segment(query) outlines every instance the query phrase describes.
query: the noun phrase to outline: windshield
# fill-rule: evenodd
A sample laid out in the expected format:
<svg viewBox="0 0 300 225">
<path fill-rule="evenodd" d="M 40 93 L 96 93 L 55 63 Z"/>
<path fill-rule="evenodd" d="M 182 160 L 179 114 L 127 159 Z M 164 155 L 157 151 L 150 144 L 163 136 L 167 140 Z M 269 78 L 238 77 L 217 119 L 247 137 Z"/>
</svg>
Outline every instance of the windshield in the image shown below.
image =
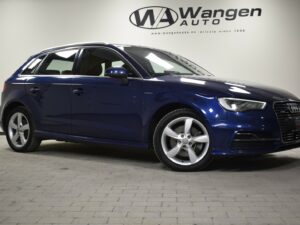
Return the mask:
<svg viewBox="0 0 300 225">
<path fill-rule="evenodd" d="M 194 75 L 211 76 L 213 75 L 198 65 L 187 59 L 181 56 L 168 52 L 160 50 L 141 47 L 136 47 L 130 46 L 132 47 L 121 47 L 126 52 L 145 68 L 153 77 L 171 74 L 174 75 Z"/>
</svg>

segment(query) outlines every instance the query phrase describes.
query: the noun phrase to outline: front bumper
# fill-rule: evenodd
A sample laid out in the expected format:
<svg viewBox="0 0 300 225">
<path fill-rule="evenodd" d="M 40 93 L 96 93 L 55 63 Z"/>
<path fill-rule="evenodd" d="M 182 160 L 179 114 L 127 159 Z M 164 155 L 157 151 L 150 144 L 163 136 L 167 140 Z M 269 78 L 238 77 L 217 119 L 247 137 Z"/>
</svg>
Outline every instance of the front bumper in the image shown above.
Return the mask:
<svg viewBox="0 0 300 225">
<path fill-rule="evenodd" d="M 257 155 L 280 151 L 300 147 L 300 140 L 298 137 L 298 131 L 297 124 L 294 128 L 290 128 L 293 134 L 295 138 L 287 143 L 285 140 L 283 134 L 286 127 L 282 126 L 281 120 L 278 119 L 278 112 L 275 112 L 273 104 L 269 103 L 264 110 L 241 112 L 230 112 L 225 110 L 215 104 L 214 111 L 211 110 L 205 113 L 209 121 L 211 132 L 210 131 L 211 136 L 212 154 L 217 155 Z M 293 117 L 289 116 L 286 120 L 293 120 Z M 299 117 L 296 114 L 296 119 Z"/>
<path fill-rule="evenodd" d="M 249 154 L 247 155 L 256 154 L 262 154 L 274 152 L 287 150 L 295 148 L 300 147 L 300 141 L 296 141 L 291 143 L 283 143 L 281 139 L 282 138 L 274 138 L 264 137 L 264 133 L 257 134 L 243 133 L 236 133 L 231 145 L 231 149 L 235 152 L 232 154 L 241 155 L 245 154 L 243 155 Z"/>
</svg>

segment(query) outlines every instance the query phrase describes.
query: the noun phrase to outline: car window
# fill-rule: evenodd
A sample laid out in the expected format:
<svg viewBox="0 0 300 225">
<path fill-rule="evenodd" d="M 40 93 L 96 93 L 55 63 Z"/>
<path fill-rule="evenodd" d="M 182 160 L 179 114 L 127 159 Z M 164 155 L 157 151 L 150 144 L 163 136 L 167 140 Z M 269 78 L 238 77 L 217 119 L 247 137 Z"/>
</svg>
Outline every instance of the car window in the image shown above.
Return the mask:
<svg viewBox="0 0 300 225">
<path fill-rule="evenodd" d="M 125 64 L 121 61 L 113 61 L 112 63 L 112 67 L 121 67 Z"/>
<path fill-rule="evenodd" d="M 73 49 L 71 50 L 61 51 L 52 53 L 50 54 L 46 57 L 38 71 L 38 74 L 43 74 L 60 75 L 60 74 L 64 75 L 73 74 L 73 67 L 75 59 L 76 54 L 78 51 L 77 49 Z"/>
<path fill-rule="evenodd" d="M 45 57 L 45 55 L 42 55 L 44 56 L 40 56 L 32 59 L 23 67 L 23 72 L 20 74 L 27 75 L 34 74 L 35 71 L 41 63 L 42 61 Z"/>
<path fill-rule="evenodd" d="M 119 48 L 123 50 L 127 53 L 141 65 L 145 69 L 154 77 L 156 76 L 173 74 L 171 75 L 193 75 L 191 74 L 200 75 L 211 76 L 213 75 L 201 67 L 189 60 L 185 58 L 175 54 L 165 51 L 154 49 L 139 47 L 130 46 L 126 47 L 120 46 Z"/>
<path fill-rule="evenodd" d="M 138 61 L 150 74 L 154 76 L 170 74 L 188 75 L 192 75 L 193 73 L 192 71 L 175 60 L 171 57 L 161 51 L 151 49 L 134 47 L 128 47 L 124 49 L 128 54 Z"/>
<path fill-rule="evenodd" d="M 153 53 L 150 53 L 149 55 L 145 57 L 149 62 L 155 74 L 162 74 L 166 72 L 167 71 L 176 71 L 176 73 L 185 74 L 191 74 L 191 71 L 188 70 L 182 66 L 179 65 L 170 60 L 164 58 Z"/>
<path fill-rule="evenodd" d="M 130 66 L 129 66 L 122 60 L 120 58 L 117 54 L 108 49 L 100 48 L 88 48 L 83 51 L 79 65 L 78 74 L 80 75 L 95 76 L 104 76 L 107 69 L 113 67 L 122 67 L 126 69 L 129 73 L 129 77 L 136 77 L 135 73 L 132 70 Z"/>
</svg>

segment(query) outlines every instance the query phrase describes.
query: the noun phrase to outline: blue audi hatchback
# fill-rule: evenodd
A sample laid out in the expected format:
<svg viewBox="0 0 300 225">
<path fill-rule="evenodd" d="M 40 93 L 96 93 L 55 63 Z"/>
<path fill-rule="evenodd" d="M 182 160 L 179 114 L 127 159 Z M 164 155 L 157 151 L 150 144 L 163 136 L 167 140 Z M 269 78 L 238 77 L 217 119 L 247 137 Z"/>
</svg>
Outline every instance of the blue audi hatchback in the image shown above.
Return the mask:
<svg viewBox="0 0 300 225">
<path fill-rule="evenodd" d="M 28 152 L 37 149 L 42 140 L 51 139 L 75 142 L 82 142 L 119 145 L 144 149 L 153 149 L 158 158 L 166 165 L 175 170 L 184 171 L 204 169 L 211 161 L 214 155 L 257 155 L 300 147 L 300 99 L 285 91 L 215 79 L 211 74 L 196 64 L 181 56 L 165 51 L 145 47 L 96 43 L 84 43 L 48 49 L 30 57 L 5 83 L 2 95 L 1 116 L 1 123 L 10 147 L 17 152 Z"/>
</svg>

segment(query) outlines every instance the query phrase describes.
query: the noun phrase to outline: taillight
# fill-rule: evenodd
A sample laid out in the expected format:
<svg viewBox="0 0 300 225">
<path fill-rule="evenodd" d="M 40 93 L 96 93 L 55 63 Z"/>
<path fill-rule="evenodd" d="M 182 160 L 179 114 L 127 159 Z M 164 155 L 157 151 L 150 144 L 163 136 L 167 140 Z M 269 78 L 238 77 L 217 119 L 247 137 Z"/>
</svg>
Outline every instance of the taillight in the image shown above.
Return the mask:
<svg viewBox="0 0 300 225">
<path fill-rule="evenodd" d="M 5 91 L 7 87 L 7 83 L 5 82 L 3 86 L 3 93 Z"/>
</svg>

